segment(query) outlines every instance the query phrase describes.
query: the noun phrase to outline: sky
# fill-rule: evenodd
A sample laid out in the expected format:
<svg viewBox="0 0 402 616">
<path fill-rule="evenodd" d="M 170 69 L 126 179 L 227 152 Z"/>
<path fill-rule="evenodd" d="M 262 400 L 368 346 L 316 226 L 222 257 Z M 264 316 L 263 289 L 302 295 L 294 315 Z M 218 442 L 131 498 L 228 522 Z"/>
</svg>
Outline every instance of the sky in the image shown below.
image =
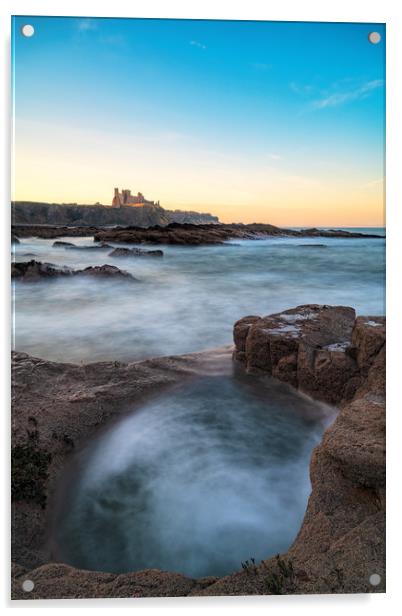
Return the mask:
<svg viewBox="0 0 402 616">
<path fill-rule="evenodd" d="M 140 192 L 168 209 L 192 209 L 217 215 L 222 222 L 264 222 L 287 226 L 379 226 L 384 225 L 385 25 L 365 24 L 73 18 L 14 17 L 12 51 L 14 134 L 13 179 L 12 200 L 111 204 L 114 186 Z M 376 46 L 367 41 L 370 31 L 380 32 L 383 40 Z M 22 25 L 33 24 L 36 33 L 28 39 L 21 34 Z"/>
</svg>

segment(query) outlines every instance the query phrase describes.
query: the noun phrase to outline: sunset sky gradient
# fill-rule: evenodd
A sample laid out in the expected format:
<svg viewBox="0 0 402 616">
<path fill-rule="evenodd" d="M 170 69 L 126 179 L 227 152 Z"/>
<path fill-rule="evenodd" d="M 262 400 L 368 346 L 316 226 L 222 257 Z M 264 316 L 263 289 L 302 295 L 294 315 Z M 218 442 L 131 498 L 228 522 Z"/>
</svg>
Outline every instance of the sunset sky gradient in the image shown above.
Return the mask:
<svg viewBox="0 0 402 616">
<path fill-rule="evenodd" d="M 382 226 L 384 222 L 385 26 L 377 24 L 332 24 L 171 20 L 16 17 L 13 24 L 14 158 L 13 200 L 110 204 L 115 186 L 139 191 L 168 209 L 192 209 L 217 214 L 222 221 L 264 222 L 292 226 Z M 33 38 L 24 38 L 19 29 L 28 22 L 36 28 Z M 383 36 L 380 45 L 369 44 L 367 36 L 373 29 Z"/>
</svg>

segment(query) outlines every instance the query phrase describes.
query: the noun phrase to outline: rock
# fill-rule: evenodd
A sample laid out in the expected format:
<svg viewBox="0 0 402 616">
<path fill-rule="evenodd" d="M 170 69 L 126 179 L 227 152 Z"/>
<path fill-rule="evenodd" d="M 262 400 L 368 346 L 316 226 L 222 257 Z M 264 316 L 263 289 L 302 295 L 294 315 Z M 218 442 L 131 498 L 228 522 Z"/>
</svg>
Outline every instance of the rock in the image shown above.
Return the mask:
<svg viewBox="0 0 402 616">
<path fill-rule="evenodd" d="M 377 355 L 381 348 L 385 343 L 385 317 L 357 317 L 352 336 L 352 344 L 356 349 L 356 360 L 359 367 L 367 373 L 374 359 Z"/>
<path fill-rule="evenodd" d="M 328 396 L 328 373 L 332 375 L 338 399 L 346 391 L 337 417 L 313 452 L 310 467 L 312 490 L 302 525 L 294 542 L 286 553 L 257 563 L 252 572 L 239 571 L 221 578 L 190 579 L 176 573 L 151 570 L 120 575 L 81 570 L 51 561 L 51 552 L 46 531 L 52 495 L 59 476 L 73 449 L 82 447 L 91 435 L 149 393 L 158 393 L 198 374 L 209 374 L 215 360 L 213 353 L 202 353 L 180 357 L 163 358 L 130 364 L 104 362 L 82 366 L 49 362 L 21 353 L 13 354 L 12 447 L 32 447 L 31 455 L 40 462 L 34 476 L 25 473 L 23 464 L 14 475 L 12 523 L 13 598 L 127 597 L 333 593 L 385 592 L 385 339 L 378 338 L 381 329 L 385 338 L 385 322 L 381 317 L 355 317 L 353 308 L 307 305 L 266 317 L 248 316 L 234 324 L 235 356 L 243 362 L 260 363 L 265 371 L 287 382 L 298 381 L 307 369 L 314 383 L 311 387 L 316 397 Z M 42 496 L 40 502 L 32 499 L 31 481 L 40 482 Z M 23 579 L 32 579 L 36 586 L 29 596 L 20 589 Z M 372 573 L 380 574 L 380 585 L 373 587 L 368 581 Z M 342 384 L 353 381 L 353 397 Z M 344 355 L 353 362 L 341 363 Z M 377 329 L 374 339 L 370 328 Z M 339 385 L 338 371 L 343 374 Z"/>
<path fill-rule="evenodd" d="M 113 247 L 111 245 L 104 243 L 100 243 L 95 245 L 87 246 L 81 246 L 75 245 L 65 247 L 72 250 L 88 251 L 99 250 L 109 250 Z"/>
<path fill-rule="evenodd" d="M 56 241 L 51 245 L 54 247 L 59 247 L 63 248 L 70 247 L 76 247 L 75 244 L 69 242 L 61 241 Z"/>
<path fill-rule="evenodd" d="M 34 260 L 26 262 L 14 262 L 11 266 L 11 276 L 13 279 L 17 279 L 24 282 L 36 282 L 42 279 L 55 278 L 61 276 L 70 276 L 74 273 L 72 270 L 66 267 L 58 267 L 52 264 L 39 262 Z"/>
<path fill-rule="evenodd" d="M 110 252 L 108 256 L 115 257 L 158 257 L 162 257 L 164 253 L 162 250 L 144 250 L 136 248 L 131 249 L 125 248 L 116 248 L 111 252 Z"/>
<path fill-rule="evenodd" d="M 66 267 L 58 267 L 52 264 L 39 262 L 32 260 L 28 262 L 18 262 L 12 263 L 11 272 L 12 278 L 24 282 L 38 282 L 39 280 L 59 277 L 62 276 L 90 276 L 100 278 L 114 278 L 133 282 L 138 280 L 134 276 L 125 270 L 121 270 L 116 266 L 105 264 L 101 266 L 90 266 L 82 270 L 76 270 Z"/>
<path fill-rule="evenodd" d="M 113 247 L 109 245 L 104 243 L 100 243 L 96 245 L 92 246 L 79 246 L 73 243 L 62 241 L 55 241 L 52 246 L 54 247 L 58 247 L 67 249 L 82 250 L 104 250 L 112 248 Z"/>
<path fill-rule="evenodd" d="M 328 246 L 324 244 L 301 244 L 298 246 L 302 247 L 315 248 L 327 248 Z"/>
<path fill-rule="evenodd" d="M 117 267 L 112 265 L 105 264 L 101 266 L 91 266 L 84 269 L 76 271 L 75 275 L 85 276 L 89 276 L 103 278 L 110 278 L 122 279 L 130 281 L 137 281 L 137 279 L 131 274 L 125 270 L 121 270 Z"/>
<path fill-rule="evenodd" d="M 283 229 L 269 224 L 194 224 L 172 223 L 165 226 L 155 226 L 146 228 L 136 227 L 122 227 L 100 230 L 94 235 L 94 240 L 121 243 L 191 245 L 219 245 L 234 239 L 260 239 L 266 237 L 308 237 L 312 235 L 320 237 L 376 237 L 357 233 L 353 233 L 341 231 L 333 231 L 315 230 L 313 234 L 311 231 Z"/>
<path fill-rule="evenodd" d="M 241 361 L 245 361 L 248 369 L 257 369 L 265 371 L 315 397 L 331 403 L 336 403 L 344 397 L 346 385 L 351 377 L 359 371 L 355 362 L 346 352 L 351 343 L 352 331 L 355 320 L 355 312 L 352 308 L 336 306 L 305 305 L 266 317 L 244 317 L 234 325 L 235 357 Z"/>
</svg>

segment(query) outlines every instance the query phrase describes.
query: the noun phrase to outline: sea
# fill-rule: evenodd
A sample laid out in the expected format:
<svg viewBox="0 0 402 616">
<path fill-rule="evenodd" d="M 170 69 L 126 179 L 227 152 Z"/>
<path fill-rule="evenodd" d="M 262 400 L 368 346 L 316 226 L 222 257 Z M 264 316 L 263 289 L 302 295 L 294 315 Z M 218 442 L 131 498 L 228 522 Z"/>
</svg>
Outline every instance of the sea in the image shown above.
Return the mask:
<svg viewBox="0 0 402 616">
<path fill-rule="evenodd" d="M 57 486 L 59 496 L 50 516 L 48 533 L 54 548 L 53 559 L 84 569 L 118 573 L 153 568 L 179 572 L 194 577 L 225 575 L 267 558 L 286 551 L 293 542 L 302 522 L 310 492 L 309 464 L 312 452 L 339 411 L 305 396 L 270 377 L 249 375 L 228 356 L 219 374 L 200 376 L 133 409 L 76 453 Z M 371 228 L 357 231 L 381 234 L 382 238 L 300 238 L 288 237 L 233 241 L 217 246 L 162 246 L 164 258 L 109 258 L 106 252 L 53 248 L 53 240 L 30 238 L 13 247 L 16 261 L 33 259 L 79 269 L 92 265 L 114 264 L 135 276 L 137 283 L 74 277 L 28 283 L 13 283 L 14 328 L 13 341 L 16 349 L 47 360 L 81 363 L 110 360 L 129 361 L 195 352 L 231 344 L 234 321 L 246 315 L 267 315 L 306 303 L 353 306 L 358 315 L 384 315 L 385 271 L 385 231 Z M 93 238 L 58 238 L 82 246 L 93 246 Z"/>
<path fill-rule="evenodd" d="M 14 284 L 14 344 L 16 349 L 49 360 L 79 362 L 113 360 L 130 361 L 159 356 L 195 352 L 231 343 L 234 322 L 245 315 L 267 315 L 306 303 L 353 306 L 358 315 L 383 315 L 385 310 L 385 239 L 302 238 L 283 237 L 257 240 L 242 240 L 216 246 L 162 246 L 164 258 L 109 258 L 106 251 L 76 251 L 52 247 L 53 240 L 30 238 L 13 247 L 16 262 L 32 259 L 79 269 L 92 265 L 113 264 L 133 274 L 138 280 L 138 284 L 75 278 L 64 278 L 36 283 Z M 77 238 L 58 238 L 82 246 L 94 244 L 91 237 Z M 355 231 L 385 235 L 384 229 L 369 228 Z"/>
</svg>

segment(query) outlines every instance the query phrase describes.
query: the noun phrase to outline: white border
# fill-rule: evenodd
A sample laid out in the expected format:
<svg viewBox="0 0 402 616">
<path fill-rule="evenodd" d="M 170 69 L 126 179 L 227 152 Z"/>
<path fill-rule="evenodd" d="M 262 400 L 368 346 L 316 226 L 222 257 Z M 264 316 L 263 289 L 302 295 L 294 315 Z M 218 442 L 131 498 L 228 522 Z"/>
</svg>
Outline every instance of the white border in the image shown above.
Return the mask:
<svg viewBox="0 0 402 616">
<path fill-rule="evenodd" d="M 2 234 L 1 253 L 3 258 L 0 270 L 2 290 L 3 340 L 9 341 L 9 273 L 7 264 L 9 259 L 10 141 L 9 63 L 10 39 L 10 14 L 142 17 L 254 19 L 299 21 L 387 22 L 387 285 L 388 355 L 387 420 L 388 480 L 387 499 L 390 512 L 387 517 L 387 595 L 306 596 L 234 598 L 103 600 L 9 602 L 9 511 L 1 510 L 2 537 L 5 541 L 0 575 L 3 604 L 17 610 L 30 608 L 74 609 L 75 613 L 87 610 L 122 607 L 148 613 L 161 609 L 168 613 L 182 609 L 191 613 L 197 611 L 242 613 L 247 609 L 260 614 L 272 608 L 284 614 L 296 613 L 300 614 L 323 613 L 363 613 L 378 616 L 378 612 L 386 613 L 396 605 L 400 581 L 400 557 L 397 546 L 401 544 L 400 493 L 398 489 L 400 477 L 397 455 L 401 448 L 402 428 L 400 398 L 397 386 L 400 369 L 400 321 L 402 310 L 400 277 L 402 217 L 398 199 L 400 192 L 402 130 L 401 126 L 402 92 L 400 72 L 402 53 L 402 3 L 389 0 L 337 0 L 331 3 L 320 0 L 282 0 L 276 3 L 265 0 L 249 0 L 240 4 L 232 0 L 200 0 L 191 2 L 183 0 L 149 0 L 145 3 L 134 0 L 93 1 L 87 0 L 15 0 L 3 0 L 0 10 L 0 29 L 2 57 L 0 82 L 2 94 L 0 121 L 0 134 L 4 140 L 0 151 L 1 161 L 2 223 L 0 228 Z M 9 502 L 8 488 L 9 417 L 8 406 L 9 350 L 6 343 L 2 355 L 2 391 L 6 392 L 2 412 L 3 462 L 2 466 L 3 502 Z"/>
</svg>

